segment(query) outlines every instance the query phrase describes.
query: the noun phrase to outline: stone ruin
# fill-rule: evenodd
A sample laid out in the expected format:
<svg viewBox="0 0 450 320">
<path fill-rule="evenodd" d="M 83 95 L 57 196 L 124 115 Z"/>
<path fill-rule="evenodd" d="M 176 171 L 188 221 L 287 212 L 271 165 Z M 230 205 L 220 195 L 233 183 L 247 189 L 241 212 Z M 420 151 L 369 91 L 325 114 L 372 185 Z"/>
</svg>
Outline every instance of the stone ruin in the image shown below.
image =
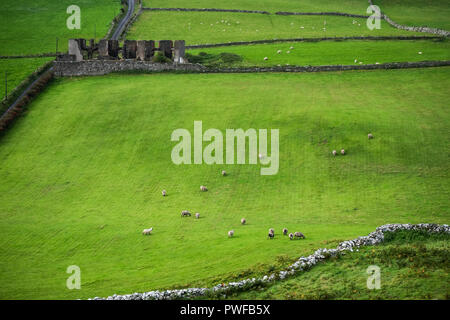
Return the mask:
<svg viewBox="0 0 450 320">
<path fill-rule="evenodd" d="M 143 61 L 151 61 L 157 51 L 161 52 L 166 58 L 170 59 L 175 63 L 185 63 L 185 40 L 160 40 L 157 48 L 154 40 L 125 40 L 121 48 L 118 40 L 101 40 L 97 43 L 91 38 L 88 45 L 86 39 L 70 39 L 68 43 L 68 54 L 58 56 L 58 61 L 79 61 L 96 59 L 101 60 L 133 59 Z"/>
</svg>

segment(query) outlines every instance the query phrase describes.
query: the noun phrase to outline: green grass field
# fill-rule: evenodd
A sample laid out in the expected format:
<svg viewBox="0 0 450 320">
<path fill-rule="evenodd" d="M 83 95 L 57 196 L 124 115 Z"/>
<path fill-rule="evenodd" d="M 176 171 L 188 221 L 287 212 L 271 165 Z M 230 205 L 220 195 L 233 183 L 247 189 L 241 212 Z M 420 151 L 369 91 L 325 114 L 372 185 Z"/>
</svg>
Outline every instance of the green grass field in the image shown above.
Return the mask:
<svg viewBox="0 0 450 320">
<path fill-rule="evenodd" d="M 394 235 L 393 239 L 375 247 L 364 247 L 355 252 L 349 253 L 342 257 L 329 260 L 305 272 L 285 281 L 277 282 L 272 286 L 254 289 L 250 291 L 230 295 L 227 299 L 305 299 L 309 300 L 326 299 L 377 300 L 422 299 L 449 299 L 449 275 L 450 269 L 449 236 L 439 235 L 426 236 L 419 234 L 419 239 L 409 233 L 401 232 Z M 369 265 L 376 265 L 380 267 L 381 281 L 379 290 L 369 290 L 366 285 L 368 275 L 366 271 Z"/>
<path fill-rule="evenodd" d="M 4 87 L 5 83 L 4 79 L 5 75 L 5 72 L 7 72 L 8 86 L 8 94 L 18 85 L 29 75 L 41 66 L 47 62 L 53 60 L 53 58 L 27 58 L 25 59 L 0 59 L 0 70 L 1 82 L 0 101 L 5 95 L 5 91 Z"/>
<path fill-rule="evenodd" d="M 0 151 L 0 268 L 1 279 L 0 297 L 4 299 L 31 298 L 82 298 L 173 287 L 215 284 L 227 279 L 236 279 L 273 270 L 274 257 L 286 256 L 285 264 L 324 245 L 366 234 L 385 223 L 449 222 L 448 105 L 449 67 L 412 70 L 303 74 L 116 75 L 58 80 L 33 102 L 27 115 L 2 137 Z M 171 132 L 178 128 L 192 129 L 194 120 L 202 120 L 204 129 L 211 128 L 278 128 L 280 132 L 280 170 L 276 176 L 260 176 L 258 165 L 174 165 L 169 156 L 175 143 L 170 141 Z M 265 238 L 269 227 L 303 231 L 307 236 L 306 241 L 289 241 L 280 236 L 271 242 Z M 66 268 L 74 264 L 81 267 L 83 289 L 71 291 L 65 288 Z M 179 218 L 183 209 L 201 213 L 202 219 Z M 332 158 L 331 150 L 345 148 L 349 154 Z M 153 236 L 143 237 L 141 230 L 154 226 Z M 235 229 L 235 237 L 229 240 L 226 235 L 229 229 Z M 209 192 L 200 193 L 199 185 L 208 185 Z M 247 218 L 248 225 L 240 226 L 241 217 Z M 162 188 L 168 191 L 169 197 L 161 197 Z M 219 174 L 224 168 L 229 174 L 226 178 Z M 368 132 L 374 133 L 375 139 L 367 140 Z"/>
<path fill-rule="evenodd" d="M 191 0 L 187 1 L 183 0 L 143 0 L 143 7 L 161 7 L 166 8 L 170 7 L 189 8 L 210 8 L 231 9 L 254 10 L 268 11 L 274 13 L 279 11 L 302 12 L 312 12 L 333 11 L 360 14 L 366 14 L 366 1 L 356 0 L 341 0 L 337 1 L 331 0 L 322 0 L 318 1 L 310 0 L 295 1 L 291 0 L 263 0 L 259 1 L 249 0 L 231 0 L 227 1 L 207 0 Z"/>
<path fill-rule="evenodd" d="M 95 33 L 98 40 L 102 38 L 106 33 L 114 17 L 119 13 L 120 7 L 120 0 L 79 0 L 75 2 L 70 0 L 18 0 L 16 1 L 9 1 L 2 4 L 2 9 L 0 13 L 0 29 L 8 32 L 2 32 L 0 39 L 2 44 L 0 47 L 0 55 L 10 55 L 31 54 L 55 52 L 56 48 L 56 38 L 58 38 L 58 49 L 62 52 L 67 50 L 67 40 L 70 38 L 94 38 Z M 79 5 L 81 12 L 81 29 L 69 30 L 66 25 L 66 21 L 70 15 L 66 13 L 66 8 L 73 4 Z"/>
<path fill-rule="evenodd" d="M 354 18 L 329 16 L 286 16 L 238 13 L 192 12 L 146 12 L 142 13 L 138 20 L 133 24 L 127 37 L 131 39 L 184 39 L 188 45 L 210 43 L 220 43 L 234 41 L 243 41 L 269 39 L 294 38 L 308 37 L 359 36 L 425 35 L 422 33 L 417 33 L 395 29 L 384 21 L 381 22 L 381 29 L 369 30 L 366 25 L 366 20 Z"/>
<path fill-rule="evenodd" d="M 448 0 L 423 0 L 419 1 L 413 0 L 375 0 L 372 2 L 381 8 L 382 12 L 388 15 L 392 19 L 398 23 L 413 26 L 426 26 L 445 29 L 446 30 L 450 30 L 450 6 Z"/>
<path fill-rule="evenodd" d="M 76 2 L 67 0 L 32 0 L 18 0 L 2 3 L 0 14 L 0 30 L 4 30 L 0 36 L 0 55 L 25 55 L 55 52 L 58 38 L 58 51 L 63 52 L 67 51 L 68 38 L 102 38 L 107 32 L 113 19 L 120 11 L 120 0 L 80 0 Z M 9 75 L 8 93 L 12 90 L 30 74 L 52 58 L 28 58 L 26 59 L 0 59 L 0 75 L 1 79 L 0 100 L 5 96 L 4 82 L 5 70 Z M 66 21 L 69 16 L 66 12 L 67 7 L 73 4 L 79 5 L 81 12 L 81 30 L 69 30 L 66 25 Z"/>
<path fill-rule="evenodd" d="M 349 65 L 362 63 L 369 64 L 391 62 L 435 60 L 450 60 L 450 43 L 446 41 L 339 41 L 324 41 L 315 43 L 307 42 L 297 42 L 224 47 L 206 48 L 191 50 L 187 51 L 191 54 L 197 55 L 201 52 L 205 52 L 211 54 L 219 54 L 223 52 L 232 53 L 239 55 L 243 58 L 242 62 L 235 63 L 235 65 L 256 66 L 269 66 L 290 64 L 291 65 L 327 65 L 338 64 Z M 263 59 L 268 56 L 268 60 Z M 281 53 L 277 52 L 281 49 Z"/>
</svg>

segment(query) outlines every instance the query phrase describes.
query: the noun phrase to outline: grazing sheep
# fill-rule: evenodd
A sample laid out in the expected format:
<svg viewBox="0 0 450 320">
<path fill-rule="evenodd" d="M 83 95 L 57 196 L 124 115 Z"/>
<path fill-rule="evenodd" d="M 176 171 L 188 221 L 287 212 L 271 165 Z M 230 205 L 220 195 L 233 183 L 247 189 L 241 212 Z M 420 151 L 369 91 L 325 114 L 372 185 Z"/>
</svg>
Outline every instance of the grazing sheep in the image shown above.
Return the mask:
<svg viewBox="0 0 450 320">
<path fill-rule="evenodd" d="M 370 132 L 368 135 L 368 139 L 373 139 L 373 136 Z"/>
<path fill-rule="evenodd" d="M 344 149 L 343 149 L 340 151 L 342 155 L 345 155 L 346 153 Z"/>
<path fill-rule="evenodd" d="M 196 213 L 195 216 L 196 219 L 199 219 L 200 215 L 200 213 Z"/>
<path fill-rule="evenodd" d="M 268 57 L 264 57 L 264 61 L 267 61 L 268 59 Z"/>
<path fill-rule="evenodd" d="M 200 190 L 204 192 L 208 191 L 207 187 L 205 186 L 200 186 Z"/>
<path fill-rule="evenodd" d="M 274 234 L 274 230 L 275 229 L 271 228 L 269 229 L 269 233 L 270 233 Z"/>
<path fill-rule="evenodd" d="M 142 233 L 144 235 L 150 235 L 153 229 L 152 227 L 148 229 L 144 229 Z"/>
<path fill-rule="evenodd" d="M 305 236 L 300 232 L 295 232 L 294 235 L 295 238 L 297 239 L 301 238 L 305 239 Z"/>
<path fill-rule="evenodd" d="M 184 209 L 181 213 L 181 217 L 184 217 L 191 216 L 191 213 L 189 211 L 185 210 Z"/>
<path fill-rule="evenodd" d="M 294 239 L 294 235 L 295 234 L 291 233 L 289 235 L 290 240 L 293 240 Z"/>
<path fill-rule="evenodd" d="M 332 151 L 333 156 L 336 156 L 337 155 L 337 151 L 335 150 Z"/>
<path fill-rule="evenodd" d="M 277 54 L 279 54 L 283 51 L 279 50 L 278 49 Z"/>
<path fill-rule="evenodd" d="M 166 190 L 162 190 L 162 196 L 164 196 L 164 198 L 167 194 Z"/>
<path fill-rule="evenodd" d="M 234 233 L 234 230 L 230 230 L 232 231 L 228 231 L 228 236 L 229 238 L 233 237 Z"/>
<path fill-rule="evenodd" d="M 274 237 L 274 233 L 269 232 L 268 234 L 268 238 L 271 239 L 275 238 Z"/>
<path fill-rule="evenodd" d="M 226 171 L 223 170 L 222 172 L 222 176 L 226 176 L 227 175 Z"/>
<path fill-rule="evenodd" d="M 242 225 L 246 224 L 246 219 L 244 218 L 241 219 L 241 223 Z"/>
<path fill-rule="evenodd" d="M 288 229 L 287 228 L 283 228 L 283 235 L 287 235 L 288 233 Z"/>
</svg>

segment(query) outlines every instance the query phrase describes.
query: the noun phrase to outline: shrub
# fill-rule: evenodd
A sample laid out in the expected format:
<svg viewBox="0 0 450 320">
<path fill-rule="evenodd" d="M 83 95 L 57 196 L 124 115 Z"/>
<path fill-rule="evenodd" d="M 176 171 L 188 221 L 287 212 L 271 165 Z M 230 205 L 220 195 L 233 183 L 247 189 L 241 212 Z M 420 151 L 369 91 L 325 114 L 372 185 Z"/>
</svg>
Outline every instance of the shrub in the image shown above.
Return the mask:
<svg viewBox="0 0 450 320">
<path fill-rule="evenodd" d="M 153 58 L 153 62 L 160 63 L 170 63 L 172 62 L 171 59 L 167 58 L 164 54 L 160 52 L 156 52 L 155 56 Z"/>
</svg>

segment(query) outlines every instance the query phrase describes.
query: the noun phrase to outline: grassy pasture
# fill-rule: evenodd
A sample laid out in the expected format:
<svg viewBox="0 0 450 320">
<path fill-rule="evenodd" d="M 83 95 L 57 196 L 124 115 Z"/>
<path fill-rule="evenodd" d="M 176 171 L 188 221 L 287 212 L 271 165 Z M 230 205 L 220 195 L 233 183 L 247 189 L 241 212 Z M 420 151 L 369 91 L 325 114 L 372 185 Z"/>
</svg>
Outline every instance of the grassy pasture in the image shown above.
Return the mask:
<svg viewBox="0 0 450 320">
<path fill-rule="evenodd" d="M 369 30 L 366 25 L 366 20 L 346 17 L 324 16 L 286 16 L 238 13 L 192 12 L 147 12 L 143 13 L 131 28 L 127 36 L 131 39 L 185 39 L 187 44 L 222 43 L 222 42 L 290 38 L 313 37 L 346 36 L 369 36 L 420 35 L 417 33 L 399 30 L 392 27 L 384 21 L 381 22 L 381 29 Z"/>
<path fill-rule="evenodd" d="M 405 232 L 400 232 L 393 240 L 374 247 L 361 247 L 358 252 L 349 253 L 338 259 L 331 259 L 307 272 L 282 282 L 277 282 L 272 286 L 231 295 L 228 299 L 327 299 L 369 299 L 373 300 L 386 299 L 396 300 L 401 299 L 449 299 L 449 293 L 450 271 L 449 236 L 439 235 L 426 236 L 421 234 L 421 239 L 415 239 Z M 381 290 L 369 290 L 366 285 L 368 275 L 365 270 L 371 265 L 376 265 L 380 267 L 381 279 Z M 406 239 L 400 238 L 407 234 Z"/>
<path fill-rule="evenodd" d="M 25 59 L 0 59 L 0 75 L 1 83 L 0 96 L 0 100 L 5 96 L 5 92 L 4 81 L 5 71 L 7 72 L 8 82 L 8 93 L 10 92 L 18 85 L 29 75 L 41 66 L 54 58 L 27 58 Z"/>
<path fill-rule="evenodd" d="M 398 23 L 413 26 L 426 26 L 450 30 L 450 4 L 448 0 L 423 0 L 419 1 L 415 0 L 375 0 L 372 2 L 381 8 L 382 12 L 388 15 L 392 19 Z"/>
<path fill-rule="evenodd" d="M 0 55 L 8 55 L 33 54 L 47 52 L 54 52 L 56 49 L 56 38 L 59 37 L 59 51 L 63 51 L 67 50 L 67 40 L 70 38 L 93 38 L 96 32 L 97 40 L 105 35 L 114 17 L 119 13 L 120 7 L 120 0 L 79 0 L 75 2 L 70 0 L 17 0 L 15 1 L 4 1 L 0 15 L 0 30 L 2 30 L 0 37 Z M 66 8 L 73 4 L 79 5 L 81 12 L 81 30 L 69 30 L 66 25 L 66 21 L 70 15 L 66 13 Z"/>
<path fill-rule="evenodd" d="M 270 66 L 290 64 L 291 65 L 323 65 L 342 64 L 347 65 L 363 63 L 367 64 L 391 62 L 435 60 L 450 60 L 450 41 L 444 41 L 338 41 L 323 41 L 315 43 L 307 42 L 264 44 L 256 45 L 208 48 L 189 50 L 188 52 L 195 55 L 204 52 L 212 54 L 218 54 L 223 52 L 227 52 L 237 54 L 243 57 L 243 61 L 236 63 L 236 65 L 259 66 Z M 268 60 L 263 59 L 268 56 Z M 277 54 L 278 50 L 282 52 Z"/>
<path fill-rule="evenodd" d="M 449 222 L 448 108 L 450 68 L 309 74 L 112 75 L 101 77 L 63 79 L 55 82 L 33 102 L 27 115 L 0 139 L 0 299 L 31 298 L 82 298 L 187 285 L 211 285 L 223 280 L 264 273 L 279 267 L 276 257 L 281 255 L 285 264 L 298 256 L 310 254 L 317 248 L 371 232 L 376 226 L 387 223 Z M 170 156 L 174 143 L 170 141 L 171 132 L 178 128 L 192 129 L 194 120 L 202 120 L 204 129 L 249 128 L 280 128 L 280 172 L 274 176 L 260 176 L 258 165 L 173 165 Z M 67 266 L 79 265 L 82 271 L 82 289 L 70 291 L 65 288 Z M 305 232 L 307 240 L 290 241 L 280 235 L 271 241 L 265 238 L 270 226 L 279 234 L 282 227 Z M 202 219 L 179 218 L 182 209 L 201 212 Z M 331 157 L 331 149 L 348 150 L 347 156 Z M 143 237 L 140 230 L 154 226 L 154 235 Z M 227 239 L 226 234 L 231 228 L 237 232 L 235 238 Z M 210 187 L 206 194 L 198 191 L 201 184 Z M 241 217 L 247 217 L 248 225 L 239 225 Z M 226 178 L 219 175 L 222 168 L 230 173 Z M 367 140 L 367 132 L 373 132 L 375 139 Z M 162 188 L 168 191 L 169 197 L 161 197 Z"/>
<path fill-rule="evenodd" d="M 143 5 L 146 7 L 160 7 L 199 8 L 241 9 L 242 10 L 255 10 L 268 11 L 274 13 L 278 11 L 303 12 L 313 12 L 334 11 L 358 14 L 366 14 L 366 10 L 367 6 L 365 1 L 357 0 L 341 0 L 337 1 L 331 0 L 322 0 L 318 1 L 310 0 L 295 1 L 291 0 L 263 0 L 259 1 L 249 0 L 231 0 L 227 1 L 207 0 L 191 0 L 187 1 L 183 0 L 143 0 Z"/>
</svg>

